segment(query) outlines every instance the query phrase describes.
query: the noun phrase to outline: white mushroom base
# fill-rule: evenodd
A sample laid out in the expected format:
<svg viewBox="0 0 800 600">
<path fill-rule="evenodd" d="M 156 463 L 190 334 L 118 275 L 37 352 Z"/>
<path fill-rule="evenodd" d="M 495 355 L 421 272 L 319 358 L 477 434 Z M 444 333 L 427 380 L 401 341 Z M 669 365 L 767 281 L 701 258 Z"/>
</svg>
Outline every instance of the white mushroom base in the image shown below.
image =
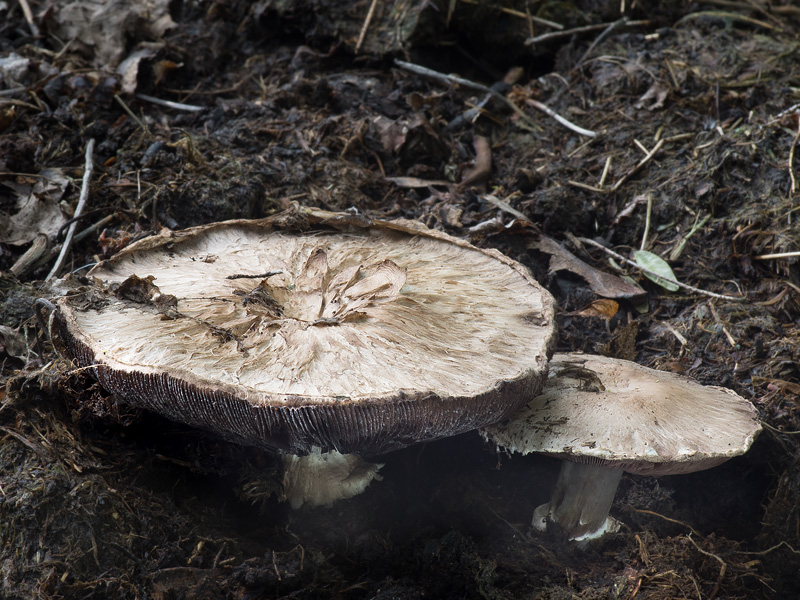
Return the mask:
<svg viewBox="0 0 800 600">
<path fill-rule="evenodd" d="M 323 452 L 318 448 L 314 448 L 310 454 L 305 456 L 283 455 L 284 476 L 282 500 L 288 501 L 294 510 L 305 504 L 314 507 L 330 505 L 338 500 L 347 499 L 362 493 L 372 481 L 383 479 L 377 472 L 384 465 L 368 462 L 353 454 L 342 454 L 335 451 Z"/>
<path fill-rule="evenodd" d="M 532 526 L 539 531 L 545 531 L 548 519 L 563 527 L 572 541 L 588 541 L 618 530 L 621 524 L 608 515 L 610 511 L 623 470 L 589 464 L 569 462 L 564 461 L 556 485 L 549 503 L 537 507 L 534 512 Z"/>
</svg>

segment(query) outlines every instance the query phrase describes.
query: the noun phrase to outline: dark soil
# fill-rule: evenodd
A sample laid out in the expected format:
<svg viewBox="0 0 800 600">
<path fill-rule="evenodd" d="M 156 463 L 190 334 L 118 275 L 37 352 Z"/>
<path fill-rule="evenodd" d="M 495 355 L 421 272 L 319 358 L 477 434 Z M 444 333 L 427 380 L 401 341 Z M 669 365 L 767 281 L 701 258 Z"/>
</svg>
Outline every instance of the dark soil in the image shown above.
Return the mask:
<svg viewBox="0 0 800 600">
<path fill-rule="evenodd" d="M 629 3 L 622 23 L 619 2 L 378 2 L 359 44 L 371 2 L 147 2 L 106 3 L 117 18 L 91 16 L 94 2 L 0 2 L 0 378 L 0 596 L 7 598 L 259 599 L 268 598 L 712 599 L 800 597 L 800 292 L 798 202 L 800 198 L 800 9 L 790 2 Z M 61 274 L 85 268 L 160 227 L 179 228 L 231 218 L 267 216 L 295 204 L 414 219 L 501 251 L 528 265 L 559 301 L 560 349 L 604 353 L 732 388 L 756 404 L 766 428 L 749 453 L 707 472 L 659 479 L 624 475 L 612 512 L 623 524 L 621 531 L 581 550 L 554 529 L 540 535 L 529 528 L 533 508 L 548 499 L 560 465 L 550 458 L 500 455 L 474 432 L 381 456 L 383 479 L 360 496 L 325 509 L 292 510 L 277 500 L 280 484 L 278 459 L 127 407 L 56 356 L 36 324 L 34 301 L 58 293 L 44 281 L 56 261 L 59 228 L 78 205 L 88 140 L 95 139 L 88 203 Z M 645 299 L 616 298 L 620 309 L 598 315 L 587 309 L 599 296 L 585 279 L 565 270 L 550 272 L 541 236 L 553 238 L 599 271 L 625 272 L 647 290 Z M 700 289 L 669 291 L 579 237 L 595 241 L 626 257 L 642 247 L 668 260 L 678 281 Z M 496 87 L 524 116 L 447 75 L 432 77 L 398 65 L 396 59 L 491 86 L 507 76 L 515 84 Z M 539 101 L 597 137 L 579 134 L 537 110 L 530 101 Z M 526 45 L 527 38 L 558 31 L 536 19 L 548 19 L 568 29 L 599 25 Z M 20 202 L 29 197 L 51 217 L 21 219 Z M 49 234 L 37 256 L 23 258 L 41 230 Z M 189 105 L 167 107 L 151 98 Z M 66 5 L 84 10 L 72 19 Z"/>
</svg>

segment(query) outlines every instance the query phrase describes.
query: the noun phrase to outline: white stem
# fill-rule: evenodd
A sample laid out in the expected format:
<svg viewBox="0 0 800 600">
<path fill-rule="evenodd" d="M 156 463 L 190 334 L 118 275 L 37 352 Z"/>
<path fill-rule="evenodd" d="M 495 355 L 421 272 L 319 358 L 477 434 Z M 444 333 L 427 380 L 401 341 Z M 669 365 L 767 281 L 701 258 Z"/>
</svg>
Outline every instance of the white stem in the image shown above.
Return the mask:
<svg viewBox="0 0 800 600">
<path fill-rule="evenodd" d="M 623 470 L 588 464 L 564 461 L 546 513 L 548 519 L 558 524 L 566 530 L 572 540 L 585 540 L 600 536 L 608 530 L 609 511 L 613 502 Z M 542 507 L 536 513 L 541 515 Z"/>
<path fill-rule="evenodd" d="M 350 498 L 363 492 L 373 479 L 381 480 L 378 470 L 384 465 L 368 462 L 353 454 L 342 454 L 333 450 L 324 453 L 318 448 L 314 448 L 308 456 L 284 455 L 283 500 L 289 501 L 293 509 L 298 509 L 304 504 L 311 506 L 326 506 L 342 499 Z"/>
</svg>

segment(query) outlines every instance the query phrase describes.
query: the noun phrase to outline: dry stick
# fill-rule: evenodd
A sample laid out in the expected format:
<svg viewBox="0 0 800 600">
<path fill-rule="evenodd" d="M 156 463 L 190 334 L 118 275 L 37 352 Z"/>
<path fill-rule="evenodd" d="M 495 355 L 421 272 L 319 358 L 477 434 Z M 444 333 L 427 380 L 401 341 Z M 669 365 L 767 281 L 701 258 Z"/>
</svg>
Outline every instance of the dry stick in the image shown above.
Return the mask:
<svg viewBox="0 0 800 600">
<path fill-rule="evenodd" d="M 715 559 L 721 564 L 720 573 L 713 589 L 708 598 L 708 600 L 713 600 L 718 591 L 726 572 L 727 566 L 724 560 L 717 555 L 704 550 L 695 542 L 691 535 L 686 536 L 699 552 Z"/>
<path fill-rule="evenodd" d="M 612 160 L 612 155 L 608 155 L 605 163 L 601 178 L 598 184 L 598 188 L 602 189 L 604 187 L 610 168 Z"/>
<path fill-rule="evenodd" d="M 452 75 L 448 75 L 414 64 L 395 59 L 395 65 L 415 73 L 450 85 L 454 83 L 469 88 L 491 94 L 507 105 L 523 120 L 525 129 L 534 130 L 538 126 L 519 107 L 497 91 L 484 85 Z M 573 124 L 544 105 L 536 101 L 526 100 L 529 104 L 547 114 L 572 131 L 590 137 L 596 137 L 596 132 L 584 129 Z"/>
<path fill-rule="evenodd" d="M 783 32 L 783 29 L 762 21 L 736 13 L 724 11 L 715 11 L 700 11 L 688 14 L 684 16 L 676 22 L 675 27 L 688 20 L 698 18 L 708 17 L 724 19 L 728 19 L 734 21 L 744 22 L 764 28 Z"/>
<path fill-rule="evenodd" d="M 126 113 L 137 123 L 144 133 L 149 134 L 147 127 L 133 112 L 119 95 L 115 93 L 114 98 L 121 106 Z"/>
<path fill-rule="evenodd" d="M 507 14 L 508 14 L 522 18 L 529 19 L 533 22 L 540 24 L 559 30 L 563 30 L 564 26 L 559 23 L 535 16 L 524 13 L 520 11 L 505 7 L 493 6 L 491 7 Z M 479 5 L 478 0 L 461 0 L 464 4 Z"/>
<path fill-rule="evenodd" d="M 411 63 L 409 63 L 395 59 L 395 64 L 402 68 L 422 76 L 428 77 L 445 84 L 450 85 L 454 83 L 468 88 L 475 89 L 485 92 L 499 99 L 514 110 L 524 121 L 524 128 L 532 131 L 536 129 L 537 125 L 518 107 L 504 96 L 495 90 L 484 85 L 474 82 L 452 75 L 448 75 Z"/>
<path fill-rule="evenodd" d="M 589 47 L 581 57 L 573 68 L 573 71 L 579 69 L 590 54 L 597 46 L 604 39 L 617 27 L 624 24 L 629 20 L 624 15 L 622 18 L 608 25 L 602 33 L 591 43 Z"/>
<path fill-rule="evenodd" d="M 525 100 L 526 103 L 535 108 L 543 112 L 567 128 L 581 135 L 589 137 L 596 137 L 597 133 L 593 131 L 585 129 L 573 124 L 566 119 L 555 112 L 544 104 L 536 100 L 530 98 Z"/>
<path fill-rule="evenodd" d="M 17 0 L 23 12 L 25 18 L 30 28 L 31 32 L 34 37 L 40 37 L 40 31 L 34 20 L 33 14 L 27 0 Z"/>
<path fill-rule="evenodd" d="M 138 92 L 135 97 L 142 100 L 165 107 L 190 112 L 199 112 L 204 110 L 205 108 L 201 106 L 186 104 L 162 99 Z"/>
<path fill-rule="evenodd" d="M 614 251 L 593 240 L 587 238 L 577 237 L 580 242 L 599 248 L 611 256 L 632 266 L 637 268 L 643 272 L 659 278 L 674 284 L 689 291 L 715 298 L 736 301 L 745 301 L 746 297 L 738 297 L 721 294 L 702 289 L 667 278 L 663 275 L 646 268 Z"/>
<path fill-rule="evenodd" d="M 648 193 L 647 198 L 647 203 L 646 218 L 642 240 L 640 249 L 645 251 L 647 243 L 647 238 L 649 234 L 649 230 L 651 225 L 652 209 L 653 206 L 652 193 Z"/>
<path fill-rule="evenodd" d="M 587 33 L 604 29 L 615 23 L 602 23 L 593 25 L 574 28 L 572 29 L 546 33 L 535 37 L 529 38 L 525 41 L 525 45 L 532 45 L 540 42 L 563 37 L 568 37 L 577 34 Z M 629 21 L 623 25 L 627 27 L 639 27 L 648 26 L 653 22 L 649 20 L 640 20 L 636 21 Z"/>
<path fill-rule="evenodd" d="M 758 260 L 764 260 L 775 259 L 796 257 L 800 256 L 800 251 L 791 251 L 793 252 L 788 252 L 768 254 L 754 256 L 753 259 Z"/>
<path fill-rule="evenodd" d="M 651 151 L 630 171 L 621 177 L 612 187 L 610 191 L 614 192 L 631 176 L 639 170 L 644 165 L 652 159 L 655 154 L 659 151 L 664 144 L 665 140 L 661 138 Z"/>
<path fill-rule="evenodd" d="M 800 119 L 798 119 L 798 127 L 797 132 L 794 138 L 790 149 L 788 165 L 790 178 L 791 182 L 791 193 L 794 194 L 797 189 L 796 182 L 794 174 L 793 165 L 794 154 L 795 148 L 800 138 Z"/>
<path fill-rule="evenodd" d="M 358 54 L 365 37 L 371 21 L 373 17 L 377 2 L 377 0 L 372 0 L 371 4 L 365 19 L 356 44 L 354 51 L 355 54 Z"/>
<path fill-rule="evenodd" d="M 72 242 L 77 242 L 87 237 L 94 232 L 103 227 L 113 219 L 115 215 L 111 214 L 104 217 L 100 220 L 75 235 Z M 53 247 L 45 256 L 40 263 L 46 263 L 57 255 L 63 248 L 63 244 Z"/>
<path fill-rule="evenodd" d="M 59 255 L 55 264 L 45 279 L 45 281 L 50 281 L 60 270 L 71 245 L 74 234 L 78 224 L 77 219 L 82 213 L 88 197 L 89 191 L 89 184 L 93 168 L 93 152 L 95 141 L 92 137 L 87 144 L 85 154 L 85 164 L 81 190 L 78 204 L 73 216 L 76 220 L 70 225 Z"/>
<path fill-rule="evenodd" d="M 666 521 L 677 524 L 683 526 L 687 528 L 694 534 L 698 536 L 702 535 L 690 525 L 682 521 L 667 517 L 661 514 L 650 510 L 631 507 L 631 510 L 638 513 L 645 514 L 658 517 Z"/>
</svg>

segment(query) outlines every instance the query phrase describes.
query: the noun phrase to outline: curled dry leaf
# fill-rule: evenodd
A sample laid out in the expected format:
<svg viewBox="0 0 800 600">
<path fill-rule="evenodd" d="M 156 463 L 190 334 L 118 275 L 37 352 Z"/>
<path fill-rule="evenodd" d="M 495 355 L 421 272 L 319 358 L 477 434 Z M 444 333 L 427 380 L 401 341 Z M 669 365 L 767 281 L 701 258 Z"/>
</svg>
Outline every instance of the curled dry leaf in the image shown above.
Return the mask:
<svg viewBox="0 0 800 600">
<path fill-rule="evenodd" d="M 567 315 L 591 318 L 601 318 L 606 320 L 610 320 L 617 314 L 619 307 L 618 302 L 610 299 L 602 298 L 594 301 L 580 310 L 569 313 Z"/>
<path fill-rule="evenodd" d="M 34 183 L 2 182 L 5 186 L 11 188 L 16 196 L 16 212 L 10 215 L 0 212 L 0 242 L 15 245 L 21 245 L 31 242 L 40 234 L 46 235 L 49 240 L 54 240 L 60 228 L 67 220 L 60 207 L 60 202 L 69 183 L 68 179 L 61 168 L 47 168 L 40 171 Z"/>
<path fill-rule="evenodd" d="M 575 274 L 586 280 L 593 292 L 600 296 L 608 298 L 630 298 L 645 294 L 643 289 L 615 275 L 598 270 L 584 262 L 574 255 L 553 239 L 546 236 L 542 236 L 531 244 L 532 247 L 551 256 L 549 268 L 549 272 L 553 273 L 562 270 L 566 270 Z"/>
</svg>

